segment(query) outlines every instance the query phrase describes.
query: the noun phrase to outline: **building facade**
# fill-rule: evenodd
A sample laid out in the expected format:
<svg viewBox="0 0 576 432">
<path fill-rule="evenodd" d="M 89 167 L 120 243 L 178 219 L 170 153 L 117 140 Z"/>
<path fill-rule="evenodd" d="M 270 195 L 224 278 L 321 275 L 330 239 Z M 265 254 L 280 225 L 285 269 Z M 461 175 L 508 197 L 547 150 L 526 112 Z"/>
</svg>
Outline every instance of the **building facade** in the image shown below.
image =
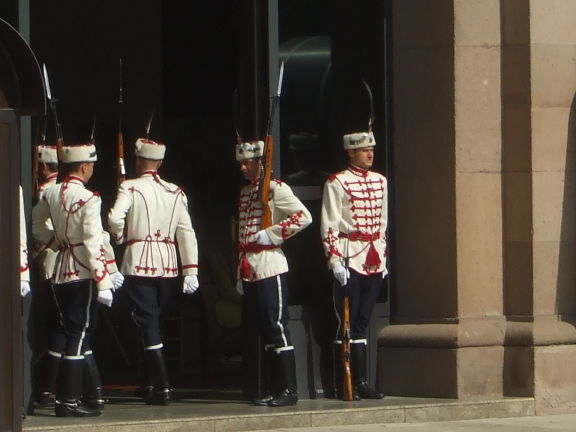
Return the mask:
<svg viewBox="0 0 576 432">
<path fill-rule="evenodd" d="M 575 336 L 574 315 L 576 306 L 575 239 L 575 145 L 574 124 L 576 4 L 568 0 L 496 1 L 393 1 L 393 102 L 395 277 L 396 302 L 391 325 L 381 332 L 379 351 L 380 383 L 388 394 L 481 398 L 509 396 L 534 396 L 538 413 L 573 411 L 576 406 Z"/>
</svg>

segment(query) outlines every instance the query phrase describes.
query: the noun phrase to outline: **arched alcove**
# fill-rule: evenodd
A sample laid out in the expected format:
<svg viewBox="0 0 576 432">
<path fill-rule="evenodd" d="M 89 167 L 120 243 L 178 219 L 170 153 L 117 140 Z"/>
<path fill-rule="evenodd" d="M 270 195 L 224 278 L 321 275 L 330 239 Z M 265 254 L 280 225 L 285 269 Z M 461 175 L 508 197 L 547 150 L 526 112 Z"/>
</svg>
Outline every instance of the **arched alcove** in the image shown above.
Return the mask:
<svg viewBox="0 0 576 432">
<path fill-rule="evenodd" d="M 28 44 L 12 26 L 0 19 L 0 109 L 0 171 L 2 175 L 0 183 L 0 234 L 4 241 L 0 243 L 0 271 L 3 275 L 0 291 L 0 338 L 3 347 L 0 362 L 0 430 L 21 430 L 22 408 L 22 369 L 21 304 L 19 288 L 19 223 L 18 186 L 20 182 L 20 116 L 44 114 L 46 105 L 43 80 L 38 63 Z"/>
</svg>

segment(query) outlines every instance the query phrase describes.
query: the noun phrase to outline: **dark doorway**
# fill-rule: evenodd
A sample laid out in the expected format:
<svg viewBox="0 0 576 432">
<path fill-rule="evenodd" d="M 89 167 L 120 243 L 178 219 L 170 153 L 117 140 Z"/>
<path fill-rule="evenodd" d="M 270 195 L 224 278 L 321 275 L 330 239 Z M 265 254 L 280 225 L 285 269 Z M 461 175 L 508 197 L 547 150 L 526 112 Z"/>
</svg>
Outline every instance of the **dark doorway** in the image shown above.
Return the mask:
<svg viewBox="0 0 576 432">
<path fill-rule="evenodd" d="M 72 143 L 87 139 L 94 114 L 97 119 L 96 138 L 100 159 L 90 187 L 102 193 L 104 219 L 115 198 L 115 135 L 118 130 L 119 57 L 123 57 L 123 130 L 129 178 L 132 173 L 133 142 L 141 135 L 152 110 L 156 111 L 149 136 L 167 144 L 167 154 L 161 176 L 185 187 L 200 248 L 200 291 L 190 297 L 179 293 L 165 324 L 166 354 L 174 388 L 220 388 L 240 390 L 242 375 L 242 343 L 241 300 L 234 288 L 236 276 L 235 227 L 237 197 L 241 182 L 234 158 L 235 137 L 233 95 L 238 86 L 241 67 L 247 60 L 238 43 L 242 33 L 255 30 L 244 25 L 240 2 L 217 2 L 205 0 L 184 3 L 147 0 L 136 2 L 103 1 L 90 3 L 62 0 L 57 5 L 41 0 L 31 0 L 32 45 L 40 60 L 48 65 L 54 93 L 59 99 L 65 142 Z M 303 102 L 300 84 L 309 77 L 305 67 L 287 76 L 286 101 L 281 104 L 280 169 L 275 175 L 285 178 L 298 172 L 287 136 L 307 130 L 322 135 L 323 156 L 312 155 L 315 166 L 325 174 L 344 168 L 339 135 L 323 104 L 329 91 L 330 78 L 321 74 L 332 69 L 359 72 L 372 86 L 377 119 L 376 132 L 383 149 L 387 147 L 386 74 L 386 2 L 371 2 L 278 0 L 278 21 L 261 25 L 277 33 L 281 58 L 298 39 L 314 41 L 325 52 L 319 64 L 321 82 L 307 82 L 315 90 L 315 100 Z M 127 389 L 140 385 L 140 344 L 137 330 L 131 319 L 127 294 L 119 290 L 113 309 L 101 309 L 100 329 L 93 347 L 106 389 Z M 293 246 L 292 256 L 312 245 L 321 281 L 309 290 L 310 284 L 300 282 L 311 270 L 294 260 L 294 306 L 323 303 L 327 281 L 314 229 Z M 310 103 L 317 106 L 302 124 L 296 116 L 299 107 Z M 387 173 L 386 151 L 378 153 L 376 170 Z M 349 23 L 361 23 L 362 32 L 349 32 Z M 310 204 L 317 216 L 318 202 Z M 47 138 L 54 139 L 51 126 Z M 265 1 L 253 1 L 263 7 Z M 123 251 L 117 248 L 117 260 Z M 320 187 L 321 177 L 313 186 Z"/>
<path fill-rule="evenodd" d="M 178 293 L 164 324 L 166 355 L 172 383 L 175 388 L 239 388 L 241 357 L 240 299 L 234 288 L 235 268 L 233 225 L 239 181 L 233 152 L 232 95 L 237 79 L 238 48 L 236 34 L 238 30 L 238 11 L 235 5 L 203 1 L 179 4 L 157 0 L 119 3 L 111 0 L 83 5 L 66 0 L 55 6 L 42 1 L 31 1 L 32 44 L 41 62 L 46 63 L 50 74 L 53 94 L 60 100 L 58 107 L 66 144 L 78 143 L 88 139 L 92 120 L 96 115 L 96 139 L 99 161 L 89 187 L 100 192 L 103 199 L 103 221 L 115 198 L 115 136 L 118 130 L 119 58 L 122 58 L 122 79 L 123 89 L 122 120 L 128 179 L 133 175 L 133 142 L 140 136 L 151 113 L 155 112 L 149 136 L 167 145 L 167 155 L 160 173 L 163 178 L 183 186 L 189 198 L 190 209 L 200 248 L 200 291 L 190 297 Z M 131 317 L 127 294 L 121 290 L 117 294 L 113 308 L 101 308 L 99 327 L 93 346 L 106 391 L 133 388 L 140 384 L 142 366 L 139 336 Z M 48 143 L 55 138 L 51 123 L 48 128 Z M 120 261 L 123 250 L 119 246 L 115 255 Z"/>
</svg>

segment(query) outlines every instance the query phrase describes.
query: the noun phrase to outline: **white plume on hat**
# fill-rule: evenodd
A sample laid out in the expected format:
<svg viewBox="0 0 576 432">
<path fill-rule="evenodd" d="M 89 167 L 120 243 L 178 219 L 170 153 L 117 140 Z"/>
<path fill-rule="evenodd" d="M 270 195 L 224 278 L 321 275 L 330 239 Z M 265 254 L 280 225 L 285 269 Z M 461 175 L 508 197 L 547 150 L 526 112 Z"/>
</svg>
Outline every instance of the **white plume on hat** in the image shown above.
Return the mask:
<svg viewBox="0 0 576 432">
<path fill-rule="evenodd" d="M 96 147 L 92 144 L 84 144 L 86 145 L 66 146 L 62 146 L 62 162 L 65 163 L 92 162 L 96 162 L 97 158 Z"/>
<path fill-rule="evenodd" d="M 39 145 L 37 146 L 38 156 L 38 161 L 44 163 L 48 164 L 53 163 L 58 163 L 57 156 L 57 151 L 55 146 Z"/>
<path fill-rule="evenodd" d="M 358 149 L 375 146 L 376 142 L 372 131 L 367 132 L 362 132 L 346 134 L 343 137 L 343 144 L 345 150 L 354 149 Z"/>
<path fill-rule="evenodd" d="M 242 161 L 248 159 L 257 158 L 263 155 L 264 141 L 251 141 L 249 142 L 244 142 L 236 144 L 236 161 Z"/>
<path fill-rule="evenodd" d="M 166 148 L 164 144 L 153 141 L 149 139 L 139 138 L 135 144 L 135 155 L 142 158 L 154 160 L 163 160 L 164 158 Z"/>
</svg>

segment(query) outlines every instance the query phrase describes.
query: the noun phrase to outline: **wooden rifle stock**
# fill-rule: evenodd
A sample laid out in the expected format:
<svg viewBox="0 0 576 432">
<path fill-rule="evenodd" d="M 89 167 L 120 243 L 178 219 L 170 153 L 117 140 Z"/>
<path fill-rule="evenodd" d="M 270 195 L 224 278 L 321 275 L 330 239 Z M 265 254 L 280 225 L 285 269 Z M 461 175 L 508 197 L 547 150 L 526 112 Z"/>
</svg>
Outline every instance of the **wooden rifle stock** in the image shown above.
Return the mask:
<svg viewBox="0 0 576 432">
<path fill-rule="evenodd" d="M 353 395 L 351 371 L 350 334 L 349 300 L 348 296 L 346 294 L 343 298 L 343 315 L 341 332 L 342 348 L 341 354 L 342 358 L 341 359 L 343 371 L 342 376 L 343 381 L 342 384 L 342 400 L 347 401 L 353 401 Z"/>
<path fill-rule="evenodd" d="M 269 204 L 269 195 L 272 170 L 273 142 L 273 138 L 270 134 L 266 136 L 264 147 L 262 174 L 260 178 L 259 190 L 262 206 L 261 229 L 265 229 L 272 226 L 272 219 L 271 210 Z"/>
<path fill-rule="evenodd" d="M 120 130 L 117 134 L 117 182 L 118 186 L 125 180 L 126 170 L 125 172 L 124 155 L 123 138 L 123 134 Z"/>
</svg>

